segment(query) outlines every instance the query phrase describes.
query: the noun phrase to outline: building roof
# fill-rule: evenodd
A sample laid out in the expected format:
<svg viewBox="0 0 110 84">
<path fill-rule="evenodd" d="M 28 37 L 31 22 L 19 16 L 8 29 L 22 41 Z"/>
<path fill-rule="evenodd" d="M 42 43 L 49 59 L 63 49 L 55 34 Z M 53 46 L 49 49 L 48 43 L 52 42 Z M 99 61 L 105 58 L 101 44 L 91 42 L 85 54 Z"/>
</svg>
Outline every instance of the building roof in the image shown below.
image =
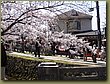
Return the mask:
<svg viewBox="0 0 110 84">
<path fill-rule="evenodd" d="M 96 30 L 92 30 L 90 31 L 84 32 L 76 34 L 74 35 L 79 36 L 97 36 L 98 35 L 98 31 Z M 101 35 L 103 35 L 102 32 Z"/>
<path fill-rule="evenodd" d="M 58 14 L 59 19 L 63 20 L 64 18 L 64 20 L 67 19 L 92 19 L 92 16 L 84 13 L 79 12 L 73 9 L 71 10 L 66 12 L 59 15 Z"/>
</svg>

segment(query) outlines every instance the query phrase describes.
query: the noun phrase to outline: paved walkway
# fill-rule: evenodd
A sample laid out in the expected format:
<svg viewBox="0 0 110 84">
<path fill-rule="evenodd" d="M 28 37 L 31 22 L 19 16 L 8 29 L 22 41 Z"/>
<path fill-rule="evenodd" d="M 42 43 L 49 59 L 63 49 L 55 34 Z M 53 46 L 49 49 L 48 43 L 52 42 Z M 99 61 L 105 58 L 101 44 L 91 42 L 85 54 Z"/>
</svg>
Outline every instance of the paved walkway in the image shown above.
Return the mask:
<svg viewBox="0 0 110 84">
<path fill-rule="evenodd" d="M 85 60 L 79 58 L 71 59 L 67 57 L 62 55 L 63 56 L 58 55 L 54 56 L 42 56 L 42 55 L 39 57 L 46 59 L 55 60 L 59 60 L 69 62 L 77 63 L 78 64 L 82 64 L 83 66 L 83 64 L 87 65 L 98 66 L 106 66 L 106 62 L 102 61 L 101 62 L 98 58 L 97 60 L 97 63 L 93 63 L 91 57 L 90 58 L 89 56 L 87 61 L 83 61 Z M 22 56 L 27 56 L 35 58 L 35 56 L 31 54 L 26 54 L 15 52 L 11 52 L 10 54 L 14 55 L 14 54 Z"/>
</svg>

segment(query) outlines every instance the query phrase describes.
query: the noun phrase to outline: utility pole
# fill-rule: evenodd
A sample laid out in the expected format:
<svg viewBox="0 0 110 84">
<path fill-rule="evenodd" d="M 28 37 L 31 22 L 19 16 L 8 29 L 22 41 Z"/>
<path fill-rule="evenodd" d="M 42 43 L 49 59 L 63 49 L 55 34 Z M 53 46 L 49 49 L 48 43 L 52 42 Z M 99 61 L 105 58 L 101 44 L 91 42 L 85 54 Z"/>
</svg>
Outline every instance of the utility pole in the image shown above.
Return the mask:
<svg viewBox="0 0 110 84">
<path fill-rule="evenodd" d="M 102 45 L 101 36 L 100 24 L 100 20 L 99 9 L 99 3 L 100 2 L 96 1 L 96 5 L 97 15 L 97 21 L 98 33 L 98 49 L 101 50 L 101 43 Z"/>
</svg>

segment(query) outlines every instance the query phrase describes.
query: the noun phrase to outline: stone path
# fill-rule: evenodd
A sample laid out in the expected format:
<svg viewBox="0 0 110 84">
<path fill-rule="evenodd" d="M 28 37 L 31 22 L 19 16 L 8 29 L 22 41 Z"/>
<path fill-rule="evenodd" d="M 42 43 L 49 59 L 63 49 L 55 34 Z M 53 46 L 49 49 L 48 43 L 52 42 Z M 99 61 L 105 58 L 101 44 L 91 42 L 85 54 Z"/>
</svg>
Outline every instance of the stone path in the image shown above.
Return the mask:
<svg viewBox="0 0 110 84">
<path fill-rule="evenodd" d="M 57 56 L 42 56 L 42 55 L 39 57 L 46 59 L 55 60 L 59 60 L 69 62 L 73 62 L 78 64 L 82 64 L 96 66 L 105 66 L 106 68 L 106 62 L 104 61 L 100 61 L 97 57 L 97 63 L 93 63 L 91 57 L 90 58 L 89 56 L 87 61 L 83 61 L 85 60 L 79 58 L 71 59 L 65 56 L 55 55 Z M 25 54 L 16 52 L 12 52 L 9 54 L 15 55 L 13 54 L 17 55 L 24 56 L 34 57 L 35 59 L 35 56 L 31 54 Z"/>
</svg>

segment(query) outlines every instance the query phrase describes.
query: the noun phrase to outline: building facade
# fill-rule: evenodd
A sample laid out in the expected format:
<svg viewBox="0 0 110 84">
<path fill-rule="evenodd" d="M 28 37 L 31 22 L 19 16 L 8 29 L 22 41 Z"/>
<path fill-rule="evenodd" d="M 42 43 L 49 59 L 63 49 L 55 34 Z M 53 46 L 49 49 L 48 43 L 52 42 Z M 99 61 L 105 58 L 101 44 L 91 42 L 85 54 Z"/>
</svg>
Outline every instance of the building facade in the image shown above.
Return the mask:
<svg viewBox="0 0 110 84">
<path fill-rule="evenodd" d="M 59 19 L 57 23 L 58 23 L 58 25 L 55 29 L 55 30 L 61 32 L 59 31 L 64 31 L 64 33 L 72 33 L 76 32 L 85 31 L 92 30 L 92 22 L 91 24 L 92 16 L 91 15 L 85 14 L 77 11 L 73 9 L 73 10 L 66 12 L 62 14 L 58 15 L 58 19 Z"/>
</svg>

